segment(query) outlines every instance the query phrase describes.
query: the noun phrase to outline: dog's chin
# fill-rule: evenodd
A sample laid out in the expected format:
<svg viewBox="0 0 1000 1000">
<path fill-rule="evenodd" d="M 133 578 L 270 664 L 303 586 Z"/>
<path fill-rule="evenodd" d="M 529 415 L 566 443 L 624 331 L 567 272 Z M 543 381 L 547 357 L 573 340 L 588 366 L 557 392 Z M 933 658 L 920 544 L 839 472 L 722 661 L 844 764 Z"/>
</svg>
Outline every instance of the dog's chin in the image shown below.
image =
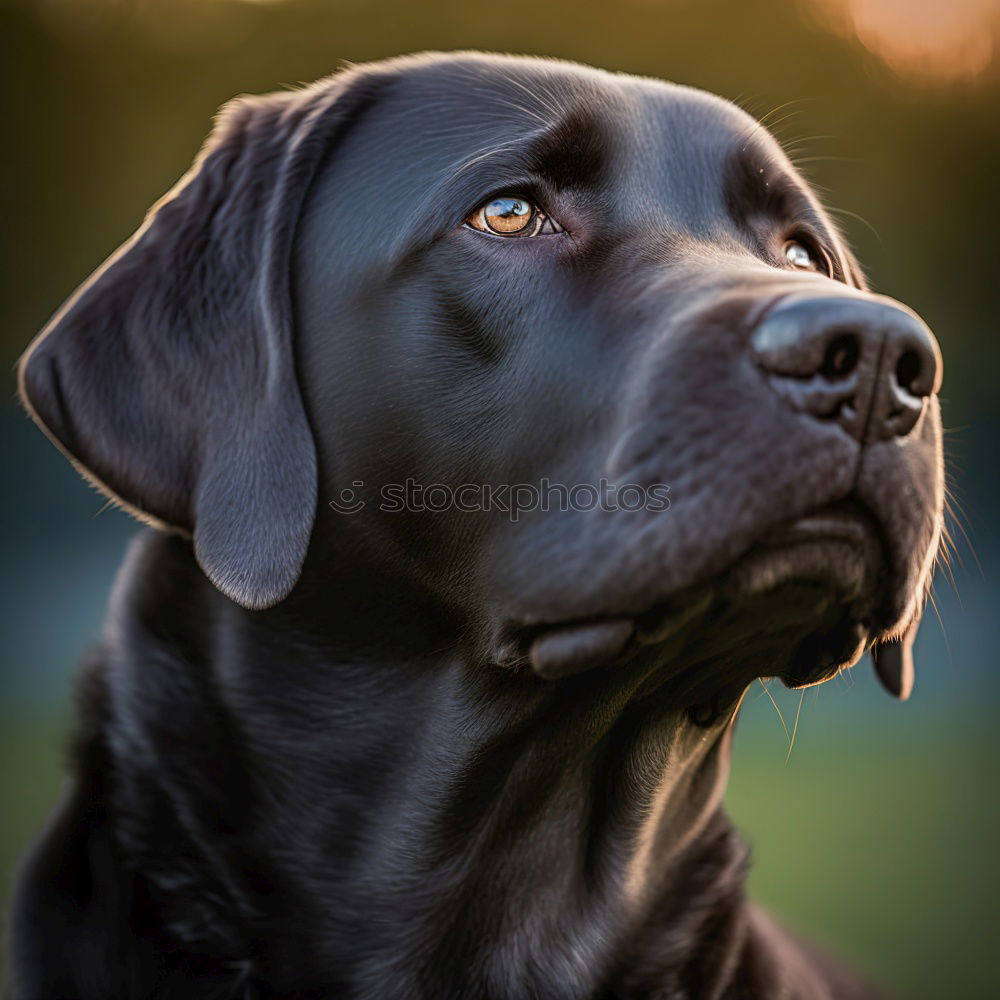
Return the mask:
<svg viewBox="0 0 1000 1000">
<path fill-rule="evenodd" d="M 542 678 L 555 680 L 596 668 L 654 664 L 658 679 L 685 677 L 685 697 L 692 703 L 720 705 L 735 698 L 757 676 L 776 676 L 793 689 L 819 683 L 858 661 L 878 631 L 877 610 L 880 604 L 880 582 L 885 583 L 885 557 L 878 530 L 866 512 L 851 504 L 828 507 L 764 534 L 748 551 L 716 578 L 660 599 L 640 613 L 534 627 L 521 639 L 520 654 Z"/>
</svg>

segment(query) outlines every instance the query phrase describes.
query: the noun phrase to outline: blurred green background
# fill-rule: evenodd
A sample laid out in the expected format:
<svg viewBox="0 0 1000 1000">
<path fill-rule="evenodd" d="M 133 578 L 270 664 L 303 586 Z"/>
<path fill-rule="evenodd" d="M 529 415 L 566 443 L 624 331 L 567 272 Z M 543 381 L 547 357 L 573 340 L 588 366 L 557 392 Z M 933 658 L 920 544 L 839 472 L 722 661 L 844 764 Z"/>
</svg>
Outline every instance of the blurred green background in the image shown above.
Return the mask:
<svg viewBox="0 0 1000 1000">
<path fill-rule="evenodd" d="M 740 724 L 729 804 L 754 849 L 753 894 L 780 914 L 908 997 L 1000 997 L 998 902 L 997 705 L 997 452 L 1000 439 L 1000 345 L 996 318 L 1000 268 L 1000 77 L 993 51 L 998 39 L 998 0 L 646 0 L 502 3 L 375 0 L 0 0 L 0 89 L 7 141 L 1 161 L 6 261 L 0 272 L 0 350 L 8 376 L 0 419 L 5 471 L 0 499 L 7 547 L 0 569 L 0 626 L 4 640 L 0 704 L 0 894 L 6 893 L 14 860 L 38 827 L 57 794 L 73 664 L 98 632 L 107 590 L 133 524 L 85 485 L 16 408 L 14 359 L 62 299 L 138 225 L 147 207 L 185 170 L 220 103 L 237 93 L 266 91 L 322 76 L 341 64 L 428 48 L 474 48 L 560 56 L 700 86 L 733 99 L 770 122 L 839 217 L 875 286 L 913 305 L 937 332 L 947 358 L 944 397 L 950 477 L 972 544 L 959 540 L 954 584 L 940 571 L 935 592 L 941 623 L 930 613 L 918 643 L 918 683 L 910 704 L 896 705 L 876 689 L 867 660 L 845 678 L 804 694 L 792 753 L 788 746 L 800 696 L 771 686 L 785 723 L 760 685 L 751 692 Z"/>
</svg>

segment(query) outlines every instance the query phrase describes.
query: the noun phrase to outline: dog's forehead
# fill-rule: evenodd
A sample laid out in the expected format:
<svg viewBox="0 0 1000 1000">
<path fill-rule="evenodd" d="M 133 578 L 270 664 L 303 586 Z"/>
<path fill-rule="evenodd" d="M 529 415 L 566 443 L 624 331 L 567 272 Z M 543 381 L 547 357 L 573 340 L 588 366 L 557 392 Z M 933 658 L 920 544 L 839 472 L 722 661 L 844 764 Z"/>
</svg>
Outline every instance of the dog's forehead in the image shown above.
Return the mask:
<svg viewBox="0 0 1000 1000">
<path fill-rule="evenodd" d="M 318 258 L 329 259 L 348 240 L 356 267 L 396 259 L 424 237 L 454 226 L 485 197 L 516 188 L 533 174 L 549 174 L 554 188 L 574 188 L 599 193 L 604 218 L 625 230 L 648 226 L 708 235 L 726 226 L 729 181 L 734 157 L 781 164 L 781 173 L 795 177 L 778 146 L 758 122 L 730 102 L 695 88 L 548 59 L 464 55 L 411 57 L 376 66 L 377 95 L 351 123 L 311 193 L 313 211 L 305 216 L 304 237 Z"/>
<path fill-rule="evenodd" d="M 407 137 L 430 142 L 436 137 L 445 138 L 453 155 L 464 163 L 466 157 L 538 132 L 568 126 L 563 135 L 569 140 L 571 128 L 598 130 L 605 138 L 603 154 L 616 169 L 638 160 L 661 164 L 665 172 L 676 165 L 723 163 L 741 142 L 751 138 L 770 153 L 779 149 L 761 125 L 735 105 L 719 97 L 691 87 L 554 60 L 467 55 L 420 61 L 400 67 L 382 112 L 391 119 L 418 120 L 423 124 L 415 137 L 412 125 L 403 129 Z"/>
</svg>

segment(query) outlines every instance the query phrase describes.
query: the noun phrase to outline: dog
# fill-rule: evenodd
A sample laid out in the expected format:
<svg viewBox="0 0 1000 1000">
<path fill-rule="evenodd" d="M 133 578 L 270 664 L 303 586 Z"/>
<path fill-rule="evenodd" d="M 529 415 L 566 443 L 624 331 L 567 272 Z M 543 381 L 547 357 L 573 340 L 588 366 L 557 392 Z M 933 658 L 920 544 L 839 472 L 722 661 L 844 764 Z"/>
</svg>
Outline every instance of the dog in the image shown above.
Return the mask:
<svg viewBox="0 0 1000 1000">
<path fill-rule="evenodd" d="M 824 209 L 765 128 L 731 103 L 694 89 L 549 59 L 432 53 L 347 68 L 309 87 L 226 105 L 192 170 L 156 205 L 137 234 L 75 293 L 21 360 L 21 393 L 29 412 L 81 473 L 145 523 L 115 582 L 102 643 L 82 670 L 70 784 L 43 834 L 21 867 L 9 921 L 12 1000 L 139 998 L 542 998 L 872 998 L 877 992 L 745 899 L 746 853 L 721 810 L 734 720 L 749 683 L 772 676 L 795 688 L 825 681 L 872 650 L 884 686 L 905 698 L 914 679 L 911 651 L 940 540 L 943 505 L 939 345 L 908 308 L 873 292 Z"/>
</svg>

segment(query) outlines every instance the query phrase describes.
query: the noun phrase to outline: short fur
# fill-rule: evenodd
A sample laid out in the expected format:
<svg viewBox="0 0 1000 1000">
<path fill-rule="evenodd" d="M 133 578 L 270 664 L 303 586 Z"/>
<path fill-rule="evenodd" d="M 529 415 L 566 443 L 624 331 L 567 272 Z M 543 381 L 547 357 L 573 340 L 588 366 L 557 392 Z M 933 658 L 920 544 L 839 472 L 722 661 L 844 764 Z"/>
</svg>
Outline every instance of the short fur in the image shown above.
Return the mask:
<svg viewBox="0 0 1000 1000">
<path fill-rule="evenodd" d="M 799 685 L 823 680 L 917 620 L 940 535 L 942 492 L 937 346 L 906 308 L 866 291 L 856 263 L 813 195 L 764 128 L 724 101 L 687 88 L 551 61 L 463 54 L 420 56 L 352 68 L 302 90 L 229 104 L 191 172 L 154 210 L 142 228 L 62 309 L 22 361 L 22 394 L 32 414 L 83 473 L 146 521 L 115 584 L 103 644 L 83 673 L 72 775 L 62 802 L 21 871 L 10 920 L 12 1000 L 140 998 L 699 998 L 863 998 L 876 994 L 744 901 L 745 853 L 720 810 L 733 724 L 744 689 L 760 675 Z M 670 486 L 670 510 L 389 510 L 379 492 L 410 480 L 427 486 L 626 483 Z M 478 204 L 511 190 L 537 202 L 559 227 L 535 238 L 503 239 L 462 225 Z M 819 246 L 830 275 L 792 270 L 781 249 L 789 238 Z M 847 376 L 825 317 L 834 314 L 861 352 Z"/>
</svg>

